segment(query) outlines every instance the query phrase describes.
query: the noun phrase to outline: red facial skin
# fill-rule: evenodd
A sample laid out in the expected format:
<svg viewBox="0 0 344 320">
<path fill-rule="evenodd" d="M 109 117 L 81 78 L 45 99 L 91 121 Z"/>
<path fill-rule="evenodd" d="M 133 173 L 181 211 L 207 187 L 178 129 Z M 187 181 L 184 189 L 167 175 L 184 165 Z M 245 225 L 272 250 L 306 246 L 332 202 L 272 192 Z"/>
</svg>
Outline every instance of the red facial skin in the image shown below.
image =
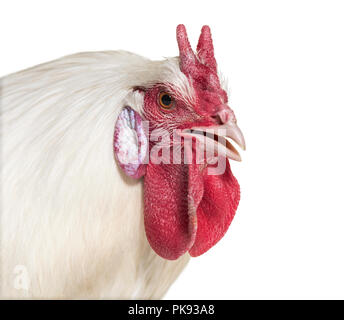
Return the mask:
<svg viewBox="0 0 344 320">
<path fill-rule="evenodd" d="M 220 240 L 227 230 L 235 214 L 240 198 L 240 190 L 238 182 L 232 174 L 228 160 L 226 160 L 226 172 L 221 175 L 208 175 L 208 169 L 211 165 L 198 165 L 194 161 L 190 164 L 154 164 L 150 162 L 147 166 L 144 181 L 144 214 L 146 234 L 151 246 L 161 257 L 172 260 L 176 259 L 188 251 L 191 256 L 199 256 L 208 250 Z M 187 106 L 185 102 L 175 98 L 173 108 L 166 110 L 159 105 L 158 96 L 161 91 L 167 91 L 173 97 L 177 96 L 172 88 L 166 88 L 159 84 L 147 90 L 144 99 L 144 116 L 150 123 L 150 132 L 162 124 L 164 129 L 182 129 L 200 126 L 212 126 L 222 124 L 217 115 L 223 108 L 228 108 L 233 119 L 234 114 L 227 105 L 227 94 L 221 87 L 216 71 L 216 62 L 214 58 L 209 28 L 204 26 L 198 45 L 198 59 L 191 55 L 184 26 L 177 26 L 177 37 L 180 50 L 180 66 L 182 71 L 192 82 L 196 96 L 195 104 Z M 191 158 L 194 150 L 187 150 L 186 156 Z"/>
</svg>

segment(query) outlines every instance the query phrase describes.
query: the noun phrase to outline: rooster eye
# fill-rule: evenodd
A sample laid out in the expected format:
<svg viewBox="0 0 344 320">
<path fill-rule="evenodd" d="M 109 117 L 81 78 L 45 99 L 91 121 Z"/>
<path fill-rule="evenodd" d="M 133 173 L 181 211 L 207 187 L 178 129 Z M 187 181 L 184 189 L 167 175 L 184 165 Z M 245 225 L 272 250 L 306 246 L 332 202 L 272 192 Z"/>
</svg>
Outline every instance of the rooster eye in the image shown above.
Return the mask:
<svg viewBox="0 0 344 320">
<path fill-rule="evenodd" d="M 160 106 L 164 109 L 168 109 L 167 110 L 171 109 L 174 105 L 174 101 L 172 97 L 167 93 L 165 92 L 161 92 L 158 98 Z"/>
</svg>

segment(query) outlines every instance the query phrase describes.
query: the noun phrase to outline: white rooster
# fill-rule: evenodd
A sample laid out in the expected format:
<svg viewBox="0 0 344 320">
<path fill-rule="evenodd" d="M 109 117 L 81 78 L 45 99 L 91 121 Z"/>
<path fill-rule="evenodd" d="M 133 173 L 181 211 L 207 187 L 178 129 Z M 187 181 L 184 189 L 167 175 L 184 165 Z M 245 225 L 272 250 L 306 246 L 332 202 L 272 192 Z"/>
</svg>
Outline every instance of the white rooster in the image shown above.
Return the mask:
<svg viewBox="0 0 344 320">
<path fill-rule="evenodd" d="M 155 129 L 165 129 L 169 134 L 175 129 L 200 141 L 205 138 L 220 146 L 219 133 L 206 137 L 205 130 L 220 128 L 244 149 L 245 144 L 233 112 L 227 105 L 227 96 L 219 80 L 209 27 L 203 27 L 196 54 L 192 51 L 183 25 L 179 25 L 176 30 L 180 56 L 160 61 L 152 61 L 132 53 L 122 51 L 83 53 L 68 56 L 1 78 L 2 207 L 1 228 L 1 297 L 9 298 L 161 298 L 186 265 L 190 256 L 198 256 L 215 244 L 226 232 L 234 216 L 240 197 L 239 185 L 231 172 L 228 159 L 240 160 L 239 154 L 228 141 L 222 146 L 217 159 L 226 159 L 224 173 L 210 176 L 208 170 L 216 164 L 167 164 L 142 161 L 157 142 L 146 137 Z M 139 161 L 125 163 L 133 152 Z M 143 130 L 143 121 L 149 121 L 149 132 Z"/>
</svg>

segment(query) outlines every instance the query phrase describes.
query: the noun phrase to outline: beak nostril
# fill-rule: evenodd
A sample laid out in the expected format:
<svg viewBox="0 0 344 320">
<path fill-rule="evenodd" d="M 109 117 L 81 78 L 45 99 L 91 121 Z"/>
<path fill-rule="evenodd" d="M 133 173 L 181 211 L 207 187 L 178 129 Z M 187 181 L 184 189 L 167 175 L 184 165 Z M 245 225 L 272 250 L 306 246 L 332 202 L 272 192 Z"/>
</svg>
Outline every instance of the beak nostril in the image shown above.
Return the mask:
<svg viewBox="0 0 344 320">
<path fill-rule="evenodd" d="M 215 121 L 216 124 L 221 124 L 219 125 L 223 124 L 223 123 L 220 116 L 217 114 L 210 117 Z"/>
<path fill-rule="evenodd" d="M 217 113 L 218 118 L 219 116 L 220 122 L 221 124 L 225 124 L 229 122 L 233 122 L 236 123 L 236 119 L 234 114 L 232 110 L 227 107 Z"/>
</svg>

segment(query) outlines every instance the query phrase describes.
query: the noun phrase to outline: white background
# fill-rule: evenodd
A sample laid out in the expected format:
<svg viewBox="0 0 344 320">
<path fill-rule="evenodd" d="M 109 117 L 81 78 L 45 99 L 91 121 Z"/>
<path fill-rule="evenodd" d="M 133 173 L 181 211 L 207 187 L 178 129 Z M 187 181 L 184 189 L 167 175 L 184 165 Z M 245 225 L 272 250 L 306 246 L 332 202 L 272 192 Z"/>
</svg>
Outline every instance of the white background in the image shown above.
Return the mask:
<svg viewBox="0 0 344 320">
<path fill-rule="evenodd" d="M 344 1 L 209 1 L 147 1 L 12 1 L 2 2 L 0 13 L 1 46 L 0 76 L 69 54 L 81 51 L 126 49 L 154 59 L 178 55 L 174 29 L 179 22 L 186 25 L 191 42 L 195 47 L 202 24 L 209 24 L 212 29 L 217 60 L 223 73 L 229 77 L 230 104 L 235 112 L 248 144 L 241 163 L 233 163 L 232 168 L 242 187 L 242 199 L 234 221 L 223 240 L 203 256 L 193 259 L 165 297 L 169 299 L 312 298 L 344 298 L 344 201 L 343 197 L 344 167 L 343 137 L 344 105 Z"/>
</svg>

